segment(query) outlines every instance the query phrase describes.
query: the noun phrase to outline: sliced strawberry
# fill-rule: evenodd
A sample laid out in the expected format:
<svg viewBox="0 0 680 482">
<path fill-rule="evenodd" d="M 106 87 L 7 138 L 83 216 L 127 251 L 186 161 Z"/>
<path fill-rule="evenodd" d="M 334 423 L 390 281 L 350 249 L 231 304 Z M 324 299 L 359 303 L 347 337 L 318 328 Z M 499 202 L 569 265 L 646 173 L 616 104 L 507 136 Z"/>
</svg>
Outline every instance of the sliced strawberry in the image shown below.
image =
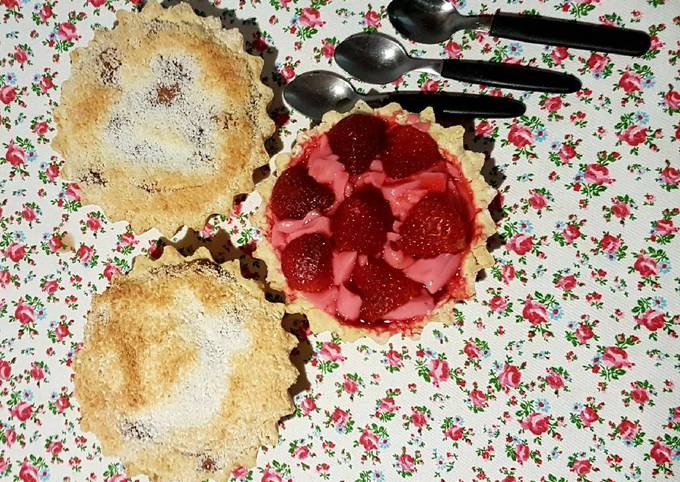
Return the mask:
<svg viewBox="0 0 680 482">
<path fill-rule="evenodd" d="M 407 255 L 417 258 L 431 258 L 444 253 L 458 253 L 465 249 L 468 237 L 467 226 L 457 209 L 455 201 L 450 194 L 431 193 L 426 196 L 417 204 L 413 207 L 399 229 L 401 237 L 395 244 Z"/>
<path fill-rule="evenodd" d="M 297 290 L 309 292 L 320 292 L 326 290 L 332 283 L 333 278 L 332 263 L 332 249 L 331 244 L 326 237 L 317 233 L 300 236 L 289 243 L 282 252 L 281 261 L 282 270 L 290 287 Z"/>
<path fill-rule="evenodd" d="M 339 161 L 343 163 L 350 174 L 355 175 L 367 171 L 371 163 L 383 149 L 385 145 L 385 138 L 387 125 L 380 117 L 366 114 L 354 114 L 344 118 L 333 127 L 327 134 L 330 146 L 334 153 L 339 156 Z"/>
<path fill-rule="evenodd" d="M 424 294 L 423 286 L 408 278 L 399 270 L 393 268 L 380 259 L 371 259 L 364 265 L 357 263 L 354 269 L 350 280 L 351 286 L 362 298 L 360 318 L 368 322 L 382 321 L 384 315 L 407 303 L 411 300 Z"/>
<path fill-rule="evenodd" d="M 442 159 L 436 142 L 429 134 L 409 125 L 398 125 L 389 130 L 386 150 L 381 155 L 381 159 L 385 172 L 394 179 L 400 179 L 430 168 Z"/>
<path fill-rule="evenodd" d="M 314 209 L 322 211 L 332 205 L 335 199 L 333 192 L 330 188 L 319 183 L 307 173 L 306 167 L 299 164 L 284 171 L 275 183 L 272 193 L 270 205 L 272 212 L 280 219 L 302 219 L 308 213 Z"/>
<path fill-rule="evenodd" d="M 380 252 L 386 240 L 387 233 L 391 228 L 394 220 L 389 204 L 383 197 L 381 192 L 373 187 L 366 187 L 357 191 L 343 201 L 338 208 L 332 219 L 331 225 L 337 248 L 341 251 L 355 251 L 361 254 L 375 255 Z"/>
</svg>

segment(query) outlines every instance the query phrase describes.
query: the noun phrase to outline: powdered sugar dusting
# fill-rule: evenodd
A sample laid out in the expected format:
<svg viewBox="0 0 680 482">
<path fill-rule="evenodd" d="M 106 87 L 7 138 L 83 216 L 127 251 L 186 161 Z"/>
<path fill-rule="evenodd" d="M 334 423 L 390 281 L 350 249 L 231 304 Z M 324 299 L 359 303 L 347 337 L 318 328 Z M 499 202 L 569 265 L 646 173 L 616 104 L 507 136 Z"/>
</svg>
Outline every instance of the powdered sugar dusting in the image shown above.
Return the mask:
<svg viewBox="0 0 680 482">
<path fill-rule="evenodd" d="M 156 55 L 150 63 L 151 74 L 142 86 L 124 89 L 121 97 L 112 110 L 108 122 L 103 131 L 103 147 L 113 153 L 118 153 L 121 160 L 163 168 L 172 171 L 196 171 L 211 167 L 216 154 L 216 138 L 219 107 L 214 100 L 197 88 L 196 80 L 201 71 L 196 62 L 187 55 Z"/>
<path fill-rule="evenodd" d="M 216 316 L 207 316 L 203 311 L 202 306 L 193 293 L 185 293 L 186 298 L 190 300 L 185 306 L 182 319 L 184 324 L 180 333 L 187 343 L 197 346 L 198 350 L 197 359 L 191 369 L 173 389 L 166 399 L 141 411 L 135 419 L 134 424 L 143 426 L 154 438 L 169 435 L 175 430 L 202 426 L 218 415 L 224 398 L 227 394 L 228 385 L 227 380 L 231 370 L 231 357 L 236 353 L 246 350 L 251 342 L 249 333 L 245 326 L 245 322 L 238 314 L 234 308 L 229 307 Z"/>
</svg>

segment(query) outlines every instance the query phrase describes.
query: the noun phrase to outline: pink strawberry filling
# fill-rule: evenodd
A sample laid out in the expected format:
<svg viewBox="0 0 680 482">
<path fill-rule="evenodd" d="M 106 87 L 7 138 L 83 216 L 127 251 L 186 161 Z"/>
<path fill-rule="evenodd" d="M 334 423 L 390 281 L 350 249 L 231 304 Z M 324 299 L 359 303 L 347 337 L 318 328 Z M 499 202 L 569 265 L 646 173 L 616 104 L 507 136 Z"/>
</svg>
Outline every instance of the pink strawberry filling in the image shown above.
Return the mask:
<svg viewBox="0 0 680 482">
<path fill-rule="evenodd" d="M 461 234 L 467 241 L 475 236 L 475 219 L 478 211 L 471 209 L 473 198 L 469 184 L 461 175 L 458 160 L 453 156 L 444 153 L 439 161 L 427 169 L 399 179 L 392 179 L 385 172 L 379 155 L 364 172 L 352 175 L 347 172 L 346 166 L 332 150 L 327 135 L 323 134 L 305 144 L 301 155 L 291 161 L 290 166 L 304 165 L 312 179 L 330 189 L 335 197 L 334 203 L 321 212 L 316 208 L 301 219 L 279 219 L 269 210 L 270 229 L 267 236 L 280 257 L 286 245 L 296 238 L 313 233 L 320 233 L 333 244 L 332 222 L 340 204 L 353 194 L 365 189 L 377 189 L 388 204 L 394 220 L 389 222 L 386 242 L 373 262 L 368 256 L 354 251 L 341 251 L 334 245 L 332 252 L 332 286 L 321 292 L 289 292 L 290 297 L 302 296 L 343 323 L 353 325 L 370 326 L 377 329 L 404 329 L 427 316 L 437 306 L 453 298 L 458 299 L 467 297 L 461 275 L 461 263 L 469 251 L 469 240 L 462 251 L 442 253 L 432 257 L 415 258 L 407 255 L 398 248 L 401 239 L 400 228 L 404 222 L 411 223 L 408 213 L 428 195 L 448 196 L 466 212 L 461 214 L 470 231 L 470 235 Z M 365 280 L 356 278 L 356 267 L 374 263 L 372 270 L 379 266 L 395 268 L 410 284 L 407 290 L 398 290 L 404 283 L 395 278 L 395 273 L 376 274 L 371 270 L 370 286 L 357 285 Z M 380 298 L 368 300 L 364 298 L 374 285 L 377 291 L 384 290 L 386 299 L 384 312 L 379 308 Z M 418 121 L 414 126 L 420 131 L 427 132 L 429 124 Z M 450 217 L 441 216 L 432 226 L 437 228 Z M 387 127 L 397 125 L 392 120 L 384 119 Z M 387 264 L 379 265 L 381 259 Z"/>
</svg>

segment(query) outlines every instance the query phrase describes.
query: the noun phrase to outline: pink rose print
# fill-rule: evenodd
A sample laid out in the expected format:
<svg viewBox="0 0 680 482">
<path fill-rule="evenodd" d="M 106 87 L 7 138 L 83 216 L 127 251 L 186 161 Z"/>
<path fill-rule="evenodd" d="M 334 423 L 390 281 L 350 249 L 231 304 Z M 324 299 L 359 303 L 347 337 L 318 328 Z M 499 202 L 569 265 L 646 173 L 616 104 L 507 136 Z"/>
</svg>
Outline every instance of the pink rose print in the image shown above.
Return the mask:
<svg viewBox="0 0 680 482">
<path fill-rule="evenodd" d="M 659 272 L 657 262 L 655 259 L 645 254 L 640 253 L 634 264 L 634 269 L 643 277 L 656 276 Z"/>
<path fill-rule="evenodd" d="M 580 229 L 577 225 L 569 224 L 563 230 L 562 234 L 567 244 L 571 244 L 578 239 L 581 235 Z"/>
<path fill-rule="evenodd" d="M 591 469 L 592 469 L 592 465 L 590 461 L 586 459 L 582 459 L 580 460 L 576 460 L 570 470 L 580 476 L 584 476 L 590 473 Z"/>
<path fill-rule="evenodd" d="M 370 9 L 365 15 L 364 18 L 367 27 L 372 28 L 376 28 L 374 29 L 380 28 L 381 24 L 381 18 L 379 13 Z"/>
<path fill-rule="evenodd" d="M 69 22 L 65 22 L 60 25 L 58 31 L 57 36 L 59 40 L 70 41 L 79 39 L 79 35 L 77 34 L 77 30 L 75 25 Z"/>
<path fill-rule="evenodd" d="M 13 262 L 17 263 L 23 259 L 25 255 L 26 251 L 26 247 L 18 243 L 12 243 L 6 248 L 5 252 L 5 256 L 9 258 Z"/>
<path fill-rule="evenodd" d="M 62 396 L 57 398 L 55 404 L 59 413 L 62 413 L 71 406 L 68 397 L 64 396 Z"/>
<path fill-rule="evenodd" d="M 59 288 L 59 286 L 56 280 L 48 280 L 43 287 L 43 291 L 49 294 L 54 294 Z"/>
<path fill-rule="evenodd" d="M 576 151 L 574 147 L 570 145 L 565 143 L 561 147 L 558 155 L 561 161 L 566 164 L 577 155 Z"/>
<path fill-rule="evenodd" d="M 631 399 L 640 405 L 646 405 L 649 401 L 649 396 L 648 392 L 644 388 L 634 385 L 633 389 L 630 393 Z"/>
<path fill-rule="evenodd" d="M 639 74 L 629 71 L 625 71 L 621 77 L 618 84 L 626 93 L 630 93 L 641 90 L 642 84 L 642 79 Z"/>
<path fill-rule="evenodd" d="M 332 43 L 328 41 L 324 41 L 322 47 L 321 51 L 323 56 L 327 59 L 331 59 L 333 58 L 336 46 Z"/>
<path fill-rule="evenodd" d="M 605 350 L 602 356 L 602 361 L 605 367 L 612 368 L 627 368 L 634 365 L 628 359 L 628 355 L 626 351 L 616 346 L 608 346 Z"/>
<path fill-rule="evenodd" d="M 523 428 L 531 431 L 534 435 L 539 436 L 546 432 L 548 430 L 550 422 L 550 418 L 548 415 L 536 412 L 534 412 L 522 421 L 521 420 L 520 424 Z"/>
<path fill-rule="evenodd" d="M 672 455 L 672 451 L 670 447 L 661 442 L 657 440 L 650 451 L 650 457 L 654 460 L 657 465 L 661 465 L 665 464 L 670 463 Z"/>
<path fill-rule="evenodd" d="M 286 80 L 284 81 L 288 82 L 294 78 L 296 74 L 295 71 L 294 67 L 287 65 L 280 70 L 281 76 Z"/>
<path fill-rule="evenodd" d="M 460 45 L 456 42 L 449 40 L 445 46 L 445 51 L 449 58 L 457 59 L 462 57 L 462 50 Z"/>
<path fill-rule="evenodd" d="M 508 302 L 507 298 L 500 296 L 496 295 L 489 301 L 489 306 L 493 312 L 502 312 L 505 308 L 507 306 Z"/>
<path fill-rule="evenodd" d="M 232 471 L 232 475 L 235 479 L 240 480 L 244 479 L 248 474 L 249 470 L 247 468 L 240 466 L 242 467 L 238 467 Z"/>
<path fill-rule="evenodd" d="M 317 407 L 315 401 L 312 397 L 308 396 L 306 396 L 302 401 L 300 405 L 300 408 L 302 412 L 305 416 L 309 415 L 311 412 L 315 411 Z"/>
<path fill-rule="evenodd" d="M 321 20 L 319 10 L 312 8 L 303 8 L 300 17 L 300 24 L 306 27 L 318 27 L 322 26 L 326 23 Z"/>
<path fill-rule="evenodd" d="M 353 379 L 346 375 L 344 377 L 343 385 L 343 389 L 347 394 L 351 395 L 355 394 L 358 390 L 358 386 L 357 382 Z"/>
<path fill-rule="evenodd" d="M 421 87 L 421 90 L 425 92 L 437 92 L 439 88 L 439 81 L 435 80 L 429 79 L 425 81 Z"/>
<path fill-rule="evenodd" d="M 455 441 L 459 440 L 463 437 L 464 431 L 463 427 L 457 426 L 456 427 L 455 425 L 448 428 L 445 433 L 445 437 L 453 441 Z"/>
<path fill-rule="evenodd" d="M 594 337 L 594 334 L 591 327 L 584 323 L 580 323 L 576 330 L 575 334 L 580 344 L 584 344 Z"/>
<path fill-rule="evenodd" d="M 481 408 L 487 406 L 487 397 L 482 391 L 475 389 L 470 394 L 470 398 L 473 405 L 477 408 Z"/>
<path fill-rule="evenodd" d="M 507 140 L 517 148 L 522 148 L 533 145 L 535 143 L 532 131 L 528 127 L 518 124 L 513 124 L 508 133 Z"/>
<path fill-rule="evenodd" d="M 611 209 L 612 213 L 616 218 L 621 219 L 625 219 L 630 215 L 631 211 L 629 205 L 623 202 L 615 201 L 612 205 Z"/>
<path fill-rule="evenodd" d="M 63 448 L 63 443 L 60 441 L 54 441 L 49 444 L 47 451 L 51 454 L 55 456 L 59 455 L 62 452 Z"/>
<path fill-rule="evenodd" d="M 519 370 L 515 365 L 505 364 L 504 368 L 499 376 L 499 381 L 502 387 L 507 388 L 516 388 L 520 384 L 521 380 L 521 374 Z"/>
<path fill-rule="evenodd" d="M 19 421 L 23 422 L 29 419 L 33 412 L 33 405 L 28 402 L 21 402 L 11 409 L 11 413 L 13 417 L 17 418 Z"/>
<path fill-rule="evenodd" d="M 339 408 L 336 408 L 333 413 L 331 417 L 333 422 L 336 426 L 343 429 L 349 420 L 349 413 Z"/>
<path fill-rule="evenodd" d="M 528 201 L 530 206 L 534 209 L 539 210 L 544 209 L 547 205 L 547 201 L 545 197 L 537 191 L 531 190 L 529 192 L 531 196 Z"/>
<path fill-rule="evenodd" d="M 77 251 L 77 256 L 82 263 L 86 264 L 90 262 L 94 254 L 94 249 L 91 247 L 85 245 L 81 245 Z"/>
<path fill-rule="evenodd" d="M 664 97 L 664 101 L 669 109 L 676 109 L 680 108 L 680 92 L 674 90 L 670 90 Z"/>
<path fill-rule="evenodd" d="M 655 231 L 658 235 L 662 236 L 674 234 L 680 230 L 676 225 L 675 227 L 672 219 L 667 220 L 665 219 L 661 219 L 656 222 L 655 227 Z"/>
<path fill-rule="evenodd" d="M 51 18 L 53 14 L 52 9 L 46 2 L 40 9 L 38 14 L 42 22 L 45 23 Z"/>
<path fill-rule="evenodd" d="M 494 130 L 494 125 L 490 122 L 485 120 L 479 122 L 476 126 L 475 131 L 476 135 L 480 137 L 492 137 Z"/>
<path fill-rule="evenodd" d="M 548 319 L 548 315 L 546 307 L 542 304 L 527 298 L 523 309 L 522 316 L 527 320 L 533 325 L 539 325 L 547 323 Z"/>
<path fill-rule="evenodd" d="M 551 53 L 551 57 L 555 64 L 560 65 L 563 61 L 567 59 L 569 54 L 567 48 L 563 47 L 555 47 Z"/>
<path fill-rule="evenodd" d="M 634 147 L 644 143 L 647 138 L 647 128 L 642 126 L 636 125 L 631 125 L 623 131 L 620 135 L 620 139 L 630 145 Z"/>
<path fill-rule="evenodd" d="M 552 389 L 557 390 L 564 388 L 565 385 L 564 380 L 560 374 L 550 370 L 546 376 L 546 380 L 548 384 Z"/>
<path fill-rule="evenodd" d="M 584 427 L 590 427 L 595 421 L 599 420 L 599 416 L 595 410 L 589 406 L 586 406 L 578 415 Z"/>
<path fill-rule="evenodd" d="M 27 325 L 33 323 L 36 319 L 36 315 L 35 310 L 33 307 L 22 302 L 17 305 L 14 315 L 17 320 L 23 325 Z"/>
<path fill-rule="evenodd" d="M 39 381 L 43 380 L 44 378 L 44 370 L 38 365 L 34 364 L 31 368 L 31 376 L 34 380 Z"/>
<path fill-rule="evenodd" d="M 39 86 L 42 92 L 45 93 L 54 88 L 53 79 L 49 76 L 43 76 L 39 82 Z"/>
<path fill-rule="evenodd" d="M 416 468 L 414 463 L 414 459 L 411 455 L 404 453 L 398 459 L 399 464 L 402 470 L 406 472 L 414 472 Z"/>
<path fill-rule="evenodd" d="M 622 245 L 622 241 L 620 238 L 613 236 L 609 234 L 605 234 L 600 241 L 600 245 L 603 250 L 607 253 L 612 254 L 617 252 Z"/>
<path fill-rule="evenodd" d="M 556 284 L 556 286 L 566 291 L 570 291 L 574 289 L 577 285 L 577 281 L 574 275 L 568 275 L 559 279 L 559 280 Z"/>
<path fill-rule="evenodd" d="M 11 276 L 9 272 L 5 270 L 4 271 L 0 271 L 0 287 L 6 287 L 11 281 Z"/>
<path fill-rule="evenodd" d="M 627 419 L 623 419 L 617 428 L 619 435 L 623 438 L 629 440 L 635 438 L 639 430 L 639 425 Z"/>
<path fill-rule="evenodd" d="M 80 188 L 78 184 L 76 183 L 70 183 L 65 193 L 67 197 L 75 201 L 80 201 L 81 197 L 80 196 Z"/>
<path fill-rule="evenodd" d="M 319 353 L 320 356 L 325 359 L 333 362 L 337 361 L 341 361 L 346 358 L 342 356 L 342 352 L 340 346 L 335 343 L 331 342 L 325 342 L 322 347 Z"/>
<path fill-rule="evenodd" d="M 668 166 L 661 171 L 661 176 L 664 183 L 670 185 L 678 185 L 680 182 L 680 170 L 673 167 Z"/>
<path fill-rule="evenodd" d="M 10 165 L 17 167 L 25 164 L 26 157 L 26 153 L 24 149 L 11 142 L 10 143 L 5 154 L 5 158 Z"/>
<path fill-rule="evenodd" d="M 261 477 L 261 482 L 283 482 L 283 480 L 280 476 L 275 470 L 271 469 L 267 469 L 263 474 L 262 479 Z"/>
<path fill-rule="evenodd" d="M 12 372 L 12 367 L 10 363 L 8 361 L 4 360 L 0 360 L 0 380 L 9 380 L 10 377 Z"/>
<path fill-rule="evenodd" d="M 507 284 L 511 282 L 511 281 L 515 279 L 515 268 L 511 265 L 505 265 L 501 271 L 501 275 L 503 282 Z M 517 248 L 513 250 L 517 253 Z M 524 248 L 519 247 L 520 250 Z M 531 242 L 534 241 L 530 238 Z M 518 246 L 515 247 L 518 248 Z"/>
<path fill-rule="evenodd" d="M 433 384 L 436 386 L 439 386 L 441 382 L 448 380 L 450 371 L 448 363 L 446 360 L 435 359 L 430 362 L 429 374 Z"/>
<path fill-rule="evenodd" d="M 88 0 L 88 4 L 89 3 L 95 8 L 99 8 L 104 5 L 105 5 L 107 0 Z"/>
<path fill-rule="evenodd" d="M 16 89 L 12 86 L 5 85 L 5 86 L 0 87 L 0 102 L 5 104 L 9 104 L 13 102 L 16 98 Z"/>
<path fill-rule="evenodd" d="M 19 479 L 23 482 L 38 482 L 40 479 L 38 475 L 38 471 L 36 467 L 29 462 L 28 460 L 24 460 L 20 468 L 19 473 Z"/>
<path fill-rule="evenodd" d="M 607 57 L 601 54 L 593 53 L 590 57 L 587 62 L 588 68 L 594 73 L 601 73 L 605 69 L 609 62 Z"/>
<path fill-rule="evenodd" d="M 109 281 L 116 275 L 121 273 L 121 270 L 115 265 L 111 263 L 107 263 L 103 273 L 104 277 Z"/>
<path fill-rule="evenodd" d="M 18 0 L 2 0 L 2 2 L 0 2 L 1 3 L 8 9 L 16 9 L 19 7 L 19 3 Z"/>
<path fill-rule="evenodd" d="M 562 107 L 562 101 L 561 97 L 557 96 L 555 96 L 547 99 L 543 107 L 548 111 L 551 112 L 555 112 L 559 111 Z"/>
<path fill-rule="evenodd" d="M 369 451 L 376 450 L 378 447 L 377 442 L 378 444 L 378 437 L 374 433 L 367 429 L 366 428 L 359 438 L 359 442 L 364 448 L 364 450 Z"/>
<path fill-rule="evenodd" d="M 421 428 L 427 425 L 428 420 L 426 415 L 420 411 L 414 410 L 411 416 L 411 421 L 416 427 Z"/>
<path fill-rule="evenodd" d="M 651 309 L 649 309 L 640 316 L 635 318 L 635 320 L 638 324 L 643 326 L 650 331 L 655 331 L 660 329 L 664 327 L 666 321 L 664 313 Z"/>
<path fill-rule="evenodd" d="M 394 367 L 399 367 L 403 366 L 403 365 L 400 353 L 394 350 L 387 351 L 386 358 L 389 366 Z"/>
<path fill-rule="evenodd" d="M 515 234 L 510 240 L 507 244 L 507 249 L 514 252 L 519 255 L 522 256 L 530 252 L 533 247 L 533 238 L 531 235 L 519 234 Z"/>
<path fill-rule="evenodd" d="M 525 444 L 518 444 L 515 449 L 516 459 L 517 457 L 517 462 L 521 464 L 522 465 L 528 460 L 530 453 L 529 447 Z"/>
<path fill-rule="evenodd" d="M 481 351 L 480 350 L 475 343 L 467 342 L 463 350 L 469 359 L 478 359 L 480 356 Z"/>
<path fill-rule="evenodd" d="M 62 340 L 70 335 L 70 332 L 68 326 L 62 323 L 59 323 L 55 329 L 55 336 L 57 340 L 58 341 L 62 341 Z"/>
<path fill-rule="evenodd" d="M 609 176 L 609 169 L 604 165 L 595 163 L 588 165 L 584 174 L 585 179 L 589 184 L 593 184 L 600 185 L 612 183 L 613 181 Z"/>
<path fill-rule="evenodd" d="M 293 453 L 293 457 L 299 460 L 303 460 L 309 457 L 310 451 L 308 447 L 309 446 L 304 445 L 296 448 Z"/>
</svg>

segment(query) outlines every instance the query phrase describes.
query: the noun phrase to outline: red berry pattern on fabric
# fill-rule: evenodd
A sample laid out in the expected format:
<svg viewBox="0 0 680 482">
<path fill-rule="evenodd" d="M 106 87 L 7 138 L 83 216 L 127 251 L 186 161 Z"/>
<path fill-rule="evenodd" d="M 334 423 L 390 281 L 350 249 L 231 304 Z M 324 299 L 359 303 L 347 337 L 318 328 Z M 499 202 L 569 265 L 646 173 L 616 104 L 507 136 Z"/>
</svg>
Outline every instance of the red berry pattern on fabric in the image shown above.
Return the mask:
<svg viewBox="0 0 680 482">
<path fill-rule="evenodd" d="M 395 243 L 405 254 L 417 258 L 431 258 L 444 253 L 457 253 L 463 251 L 467 245 L 467 226 L 457 209 L 454 200 L 451 195 L 443 194 L 429 194 L 413 207 L 400 227 L 401 238 Z"/>
<path fill-rule="evenodd" d="M 335 200 L 335 196 L 330 188 L 319 183 L 307 173 L 306 166 L 299 164 L 284 171 L 278 179 L 273 189 L 270 205 L 272 212 L 280 219 L 301 219 L 312 210 L 317 209 L 321 211 L 331 206 Z"/>
<path fill-rule="evenodd" d="M 372 259 L 363 266 L 358 263 L 353 271 L 350 281 L 352 288 L 363 298 L 360 313 L 361 319 L 368 322 L 382 321 L 384 315 L 424 293 L 423 287 L 418 283 L 406 277 L 400 270 L 393 268 L 383 261 L 378 259 Z"/>
<path fill-rule="evenodd" d="M 436 141 L 427 133 L 409 125 L 398 125 L 393 127 L 388 131 L 387 146 L 381 157 L 385 172 L 394 179 L 400 179 L 428 169 L 442 160 Z"/>
<path fill-rule="evenodd" d="M 281 257 L 282 270 L 291 288 L 302 291 L 311 292 L 320 292 L 329 288 L 333 280 L 332 265 L 332 249 L 331 244 L 325 236 L 316 233 L 302 235 L 290 242 L 283 251 Z"/>
<path fill-rule="evenodd" d="M 339 161 L 345 165 L 347 171 L 352 175 L 360 174 L 368 170 L 371 163 L 384 148 L 386 140 L 386 123 L 380 117 L 363 114 L 354 114 L 344 118 L 333 127 L 327 134 L 330 146 L 334 153 L 339 156 Z"/>
<path fill-rule="evenodd" d="M 342 202 L 333 217 L 331 225 L 335 238 L 335 244 L 340 251 L 356 251 L 361 254 L 374 255 L 380 253 L 386 241 L 387 233 L 391 228 L 394 221 L 389 204 L 384 198 L 380 191 L 369 186 L 356 192 Z"/>
</svg>

